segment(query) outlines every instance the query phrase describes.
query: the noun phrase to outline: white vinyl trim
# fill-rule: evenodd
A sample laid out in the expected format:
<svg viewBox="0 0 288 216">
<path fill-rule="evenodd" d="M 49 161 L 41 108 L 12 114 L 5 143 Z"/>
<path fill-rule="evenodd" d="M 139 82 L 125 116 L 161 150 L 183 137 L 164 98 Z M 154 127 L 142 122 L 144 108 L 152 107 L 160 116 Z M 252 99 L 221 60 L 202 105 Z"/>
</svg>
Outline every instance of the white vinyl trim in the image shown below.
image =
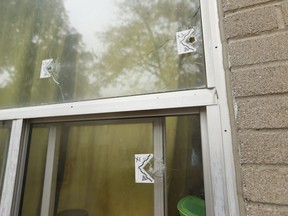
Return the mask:
<svg viewBox="0 0 288 216">
<path fill-rule="evenodd" d="M 214 13 L 215 15 L 215 10 L 214 6 L 211 1 L 204 0 L 200 0 L 201 9 L 202 29 L 203 32 L 204 50 L 205 55 L 206 71 L 207 88 L 215 87 L 215 64 L 221 64 L 221 62 L 216 62 L 214 58 L 214 50 L 219 48 L 221 44 L 222 43 L 218 44 L 218 43 L 214 38 L 214 31 L 215 27 L 218 28 L 218 23 L 214 23 L 218 18 L 213 17 Z"/>
<path fill-rule="evenodd" d="M 14 189 L 16 177 L 18 160 L 19 150 L 22 132 L 23 120 L 21 119 L 19 120 L 14 120 L 12 124 L 12 128 L 10 138 L 8 154 L 7 159 L 5 175 L 4 179 L 3 188 L 1 199 L 0 208 L 1 215 L 5 216 L 9 216 L 11 211 L 12 203 L 13 199 Z"/>
<path fill-rule="evenodd" d="M 210 152 L 208 134 L 208 124 L 207 120 L 206 109 L 204 109 L 200 111 L 201 138 L 202 150 L 203 170 L 204 179 L 205 199 L 206 215 L 212 216 L 216 215 L 214 213 L 214 202 L 213 204 L 214 197 L 212 183 L 211 185 L 212 180 L 211 165 L 210 156 Z"/>
<path fill-rule="evenodd" d="M 41 118 L 46 117 L 55 117 L 79 115 L 92 114 L 99 114 L 123 112 L 134 111 L 144 111 L 164 109 L 195 107 L 214 105 L 217 104 L 216 89 L 199 89 L 197 90 L 191 90 L 174 92 L 143 95 L 126 97 L 112 98 L 77 102 L 49 105 L 29 107 L 0 110 L 0 120 Z"/>
<path fill-rule="evenodd" d="M 212 186 L 213 201 L 214 211 L 215 216 L 229 216 L 228 211 L 228 204 L 226 183 L 225 174 L 225 166 L 223 156 L 223 141 L 221 135 L 221 125 L 219 115 L 219 106 L 215 106 L 206 108 L 207 114 L 207 122 L 208 134 L 209 150 L 210 166 L 210 170 L 212 178 L 210 183 Z"/>
<path fill-rule="evenodd" d="M 234 161 L 232 143 L 232 138 L 228 104 L 225 72 L 223 62 L 223 53 L 219 22 L 218 5 L 217 1 L 200 0 L 201 2 L 203 30 L 207 75 L 207 87 L 215 87 L 217 91 L 218 106 L 207 106 L 207 113 L 208 127 L 214 121 L 218 122 L 218 128 L 215 128 L 208 131 L 210 138 L 212 132 L 216 134 L 214 130 L 218 130 L 217 138 L 219 136 L 219 143 L 221 140 L 222 146 L 222 150 L 219 154 L 219 157 L 223 158 L 221 167 L 223 170 L 224 179 L 223 180 L 224 187 L 223 202 L 223 208 L 225 207 L 226 214 L 225 215 L 230 216 L 230 215 L 237 216 L 239 215 L 239 208 L 236 184 L 235 166 Z M 214 147 L 214 143 L 210 143 L 209 146 Z M 213 164 L 212 160 L 210 164 Z"/>
</svg>

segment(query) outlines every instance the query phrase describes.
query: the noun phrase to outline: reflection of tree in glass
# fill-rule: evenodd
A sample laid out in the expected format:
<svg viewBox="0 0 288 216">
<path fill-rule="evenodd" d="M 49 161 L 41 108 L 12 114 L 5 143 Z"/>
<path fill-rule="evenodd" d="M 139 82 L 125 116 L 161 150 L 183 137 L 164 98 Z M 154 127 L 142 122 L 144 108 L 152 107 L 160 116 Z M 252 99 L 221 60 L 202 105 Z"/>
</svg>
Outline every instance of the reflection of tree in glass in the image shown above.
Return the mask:
<svg viewBox="0 0 288 216">
<path fill-rule="evenodd" d="M 1 54 L 0 65 L 0 108 L 64 102 L 112 96 L 156 92 L 202 87 L 205 83 L 204 67 L 199 4 L 191 0 L 155 0 L 146 2 L 137 0 L 131 1 L 118 0 L 117 5 L 121 13 L 117 22 L 103 33 L 98 33 L 97 36 L 104 45 L 104 50 L 94 55 L 90 52 L 83 42 L 82 37 L 69 23 L 69 19 L 62 0 L 25 0 L 21 1 L 11 0 L 3 0 L 0 9 L 0 25 L 2 33 L 0 37 L 0 50 Z M 194 27 L 196 34 L 196 41 L 193 45 L 197 47 L 197 52 L 192 54 L 178 55 L 176 49 L 175 32 Z M 54 58 L 56 65 L 54 72 L 56 82 L 52 79 L 40 79 L 39 76 L 42 60 Z"/>
<path fill-rule="evenodd" d="M 0 76 L 7 74 L 7 68 L 10 69 L 9 77 L 6 78 L 6 83 L 2 83 L 0 92 L 1 100 L 0 107 L 23 106 L 45 103 L 62 101 L 62 96 L 60 95 L 60 88 L 54 83 L 52 79 L 44 79 L 40 81 L 39 77 L 42 59 L 54 58 L 58 63 L 61 62 L 58 73 L 54 76 L 61 81 L 65 80 L 62 85 L 63 93 L 69 101 L 73 98 L 74 89 L 76 56 L 83 55 L 80 43 L 81 37 L 70 28 L 67 22 L 68 20 L 62 0 L 26 0 L 22 1 L 10 0 L 5 0 L 1 2 L 0 13 L 0 25 L 2 33 L 0 36 L 0 50 L 2 58 L 0 60 Z M 78 80 L 84 80 L 80 76 Z M 6 93 L 9 92 L 9 97 Z"/>
<path fill-rule="evenodd" d="M 93 70 L 95 72 L 89 75 L 91 80 L 103 87 L 101 92 L 104 96 L 116 94 L 128 94 L 161 91 L 166 91 L 178 89 L 185 89 L 193 87 L 200 87 L 205 85 L 203 67 L 203 53 L 200 21 L 199 4 L 194 1 L 188 0 L 156 0 L 147 2 L 135 0 L 133 1 L 119 1 L 118 4 L 121 19 L 112 27 L 102 34 L 98 35 L 106 46 L 105 51 L 99 56 Z M 188 29 L 195 28 L 197 42 L 194 44 L 197 48 L 197 52 L 193 54 L 189 54 L 178 56 L 176 49 L 175 32 Z"/>
<path fill-rule="evenodd" d="M 47 25 L 54 22 L 60 22 L 56 19 L 64 15 L 58 12 L 57 7 L 52 11 L 47 6 L 44 1 L 34 1 L 30 0 L 22 1 L 10 1 L 7 0 L 1 3 L 0 21 L 1 29 L 6 33 L 1 35 L 0 41 L 1 45 L 0 46 L 1 54 L 5 57 L 0 60 L 1 67 L 12 67 L 14 69 L 11 75 L 12 77 L 11 84 L 6 86 L 10 91 L 10 102 L 19 105 L 30 101 L 31 95 L 31 86 L 33 83 L 33 78 L 38 49 L 41 50 L 45 50 L 50 43 L 47 43 L 47 40 L 51 40 L 55 35 L 57 40 L 57 34 L 53 33 L 54 30 Z M 55 18 L 48 19 L 50 15 Z M 43 34 L 44 27 L 45 25 L 45 33 Z M 57 1 L 53 0 L 53 4 Z"/>
</svg>

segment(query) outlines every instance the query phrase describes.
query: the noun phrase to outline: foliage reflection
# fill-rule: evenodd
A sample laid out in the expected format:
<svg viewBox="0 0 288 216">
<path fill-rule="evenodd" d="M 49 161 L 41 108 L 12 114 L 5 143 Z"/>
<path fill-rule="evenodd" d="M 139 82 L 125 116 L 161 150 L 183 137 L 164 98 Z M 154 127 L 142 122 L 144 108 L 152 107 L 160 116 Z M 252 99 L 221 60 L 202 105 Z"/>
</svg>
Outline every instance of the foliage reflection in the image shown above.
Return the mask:
<svg viewBox="0 0 288 216">
<path fill-rule="evenodd" d="M 205 74 L 201 24 L 201 18 L 199 2 L 194 0 L 155 0 L 147 2 L 136 0 L 98 1 L 86 0 L 80 3 L 75 0 L 52 0 L 48 1 L 40 0 L 3 0 L 0 9 L 0 26 L 2 30 L 0 36 L 0 50 L 2 58 L 0 60 L 0 108 L 17 107 L 53 103 L 129 95 L 171 91 L 205 87 Z M 194 43 L 197 52 L 178 56 L 176 47 L 175 32 L 194 28 L 196 39 Z M 40 72 L 42 60 L 54 58 L 54 62 L 50 78 L 40 79 Z"/>
</svg>

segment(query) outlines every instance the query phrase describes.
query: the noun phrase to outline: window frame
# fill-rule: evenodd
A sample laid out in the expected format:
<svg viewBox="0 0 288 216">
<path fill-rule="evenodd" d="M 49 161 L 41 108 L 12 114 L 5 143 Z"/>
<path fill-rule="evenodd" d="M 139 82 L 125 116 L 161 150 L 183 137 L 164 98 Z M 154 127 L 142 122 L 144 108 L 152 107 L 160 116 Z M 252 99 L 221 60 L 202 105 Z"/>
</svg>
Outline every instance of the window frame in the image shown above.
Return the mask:
<svg viewBox="0 0 288 216">
<path fill-rule="evenodd" d="M 3 215 L 17 215 L 17 209 L 19 206 L 19 200 L 14 199 L 21 189 L 21 182 L 17 181 L 23 175 L 24 171 L 22 166 L 23 162 L 21 155 L 25 154 L 29 133 L 29 122 L 34 121 L 55 121 L 65 120 L 65 118 L 80 118 L 91 115 L 96 115 L 101 119 L 113 118 L 118 119 L 126 117 L 160 116 L 169 113 L 185 113 L 187 109 L 199 109 L 201 118 L 201 128 L 203 155 L 204 177 L 206 201 L 206 214 L 211 216 L 216 215 L 239 215 L 237 192 L 230 123 L 229 114 L 228 101 L 226 93 L 225 73 L 223 63 L 223 54 L 220 31 L 217 1 L 200 0 L 206 69 L 207 88 L 201 89 L 161 93 L 103 99 L 48 105 L 19 108 L 6 109 L 0 110 L 0 120 L 13 120 L 6 166 L 0 209 Z"/>
</svg>

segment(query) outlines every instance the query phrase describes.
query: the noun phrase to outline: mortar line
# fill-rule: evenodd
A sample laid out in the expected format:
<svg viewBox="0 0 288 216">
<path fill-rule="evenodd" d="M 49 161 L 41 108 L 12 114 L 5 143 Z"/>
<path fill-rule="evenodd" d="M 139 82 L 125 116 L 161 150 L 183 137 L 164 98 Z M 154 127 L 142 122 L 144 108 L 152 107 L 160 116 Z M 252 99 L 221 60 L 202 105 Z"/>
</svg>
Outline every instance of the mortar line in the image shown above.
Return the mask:
<svg viewBox="0 0 288 216">
<path fill-rule="evenodd" d="M 285 0 L 273 0 L 266 2 L 262 3 L 258 3 L 253 5 L 244 6 L 239 8 L 232 9 L 225 11 L 224 9 L 224 13 L 226 16 L 226 14 L 228 15 L 239 12 L 239 11 L 243 11 L 255 8 L 264 6 L 269 5 L 273 5 L 279 3 L 277 4 L 285 2 Z"/>
</svg>

